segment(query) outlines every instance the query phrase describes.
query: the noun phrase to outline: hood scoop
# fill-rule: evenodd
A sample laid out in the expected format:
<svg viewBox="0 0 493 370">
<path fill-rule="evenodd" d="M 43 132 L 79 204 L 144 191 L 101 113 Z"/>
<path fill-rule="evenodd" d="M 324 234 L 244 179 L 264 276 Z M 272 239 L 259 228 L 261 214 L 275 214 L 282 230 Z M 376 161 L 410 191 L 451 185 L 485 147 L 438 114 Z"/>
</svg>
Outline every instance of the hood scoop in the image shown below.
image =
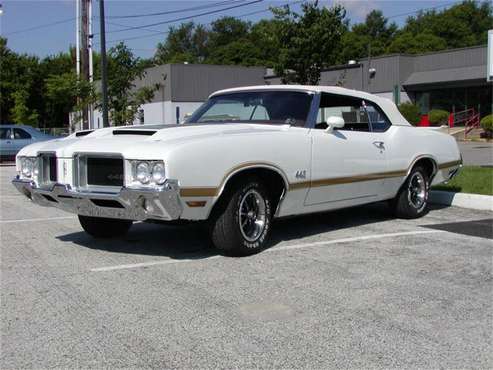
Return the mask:
<svg viewBox="0 0 493 370">
<path fill-rule="evenodd" d="M 80 137 L 85 136 L 93 132 L 95 130 L 87 130 L 85 131 L 80 131 L 75 133 L 76 138 L 77 137 Z"/>
<path fill-rule="evenodd" d="M 113 135 L 134 135 L 151 136 L 153 135 L 158 131 L 154 130 L 147 130 L 127 129 L 118 129 L 113 131 Z"/>
</svg>

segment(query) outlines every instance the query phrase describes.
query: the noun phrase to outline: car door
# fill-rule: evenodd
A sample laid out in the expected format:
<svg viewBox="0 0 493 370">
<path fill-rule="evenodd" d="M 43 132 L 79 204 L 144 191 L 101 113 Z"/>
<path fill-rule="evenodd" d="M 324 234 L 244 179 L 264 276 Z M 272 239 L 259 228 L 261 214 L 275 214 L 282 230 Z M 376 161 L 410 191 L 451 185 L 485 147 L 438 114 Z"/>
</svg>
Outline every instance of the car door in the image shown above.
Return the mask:
<svg viewBox="0 0 493 370">
<path fill-rule="evenodd" d="M 361 99 L 339 95 L 329 94 L 322 94 L 317 124 L 310 132 L 312 139 L 312 154 L 311 185 L 305 201 L 306 206 L 325 204 L 327 209 L 366 203 L 377 200 L 382 192 L 388 167 L 385 146 L 385 132 L 373 132 L 366 102 Z M 343 118 L 345 123 L 344 127 L 328 131 L 325 122 L 331 116 Z"/>
<path fill-rule="evenodd" d="M 8 128 L 0 128 L 0 155 L 3 156 L 10 156 L 15 154 L 15 151 L 13 141 L 12 129 L 7 127 Z"/>
<path fill-rule="evenodd" d="M 31 134 L 28 133 L 25 129 L 19 128 L 13 128 L 13 144 L 15 152 L 16 153 L 21 150 L 24 146 L 31 144 L 33 140 Z"/>
</svg>

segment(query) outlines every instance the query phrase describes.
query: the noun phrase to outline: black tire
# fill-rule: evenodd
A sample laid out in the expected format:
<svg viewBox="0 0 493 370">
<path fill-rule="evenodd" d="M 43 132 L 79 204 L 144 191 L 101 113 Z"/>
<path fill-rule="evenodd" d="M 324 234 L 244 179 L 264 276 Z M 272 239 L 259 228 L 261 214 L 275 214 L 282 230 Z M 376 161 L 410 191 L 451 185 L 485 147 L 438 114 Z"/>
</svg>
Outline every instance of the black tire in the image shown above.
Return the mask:
<svg viewBox="0 0 493 370">
<path fill-rule="evenodd" d="M 418 165 L 413 168 L 410 173 L 405 182 L 402 186 L 397 195 L 391 203 L 395 216 L 399 218 L 408 219 L 418 218 L 424 216 L 428 211 L 429 183 L 429 178 L 425 169 Z"/>
<path fill-rule="evenodd" d="M 212 215 L 210 230 L 212 243 L 222 254 L 232 256 L 244 256 L 257 253 L 265 248 L 271 226 L 272 216 L 272 203 L 267 190 L 263 184 L 256 178 L 251 178 L 233 186 L 222 196 Z M 249 207 L 253 209 L 249 212 L 245 212 Z M 263 223 L 263 226 L 258 226 Z"/>
<path fill-rule="evenodd" d="M 109 218 L 103 218 L 86 216 L 78 215 L 79 221 L 82 227 L 87 233 L 96 238 L 110 238 L 122 236 L 126 234 L 134 222 L 130 220 L 113 219 Z"/>
</svg>

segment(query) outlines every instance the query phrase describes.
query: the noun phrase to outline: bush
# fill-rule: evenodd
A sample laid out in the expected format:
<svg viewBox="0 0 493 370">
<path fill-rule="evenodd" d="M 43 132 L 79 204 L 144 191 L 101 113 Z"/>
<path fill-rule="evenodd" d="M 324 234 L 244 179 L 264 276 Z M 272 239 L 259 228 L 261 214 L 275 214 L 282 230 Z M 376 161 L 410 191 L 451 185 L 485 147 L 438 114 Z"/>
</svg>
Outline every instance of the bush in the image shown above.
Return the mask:
<svg viewBox="0 0 493 370">
<path fill-rule="evenodd" d="M 442 110 L 436 109 L 429 111 L 429 120 L 431 125 L 441 126 L 442 125 L 448 125 L 448 122 L 449 112 Z"/>
<path fill-rule="evenodd" d="M 398 108 L 401 113 L 406 119 L 408 122 L 415 126 L 420 122 L 421 118 L 420 110 L 418 106 L 417 105 L 410 102 L 406 102 L 399 105 Z"/>
<path fill-rule="evenodd" d="M 489 132 L 493 132 L 493 113 L 482 118 L 480 122 L 482 129 Z"/>
</svg>

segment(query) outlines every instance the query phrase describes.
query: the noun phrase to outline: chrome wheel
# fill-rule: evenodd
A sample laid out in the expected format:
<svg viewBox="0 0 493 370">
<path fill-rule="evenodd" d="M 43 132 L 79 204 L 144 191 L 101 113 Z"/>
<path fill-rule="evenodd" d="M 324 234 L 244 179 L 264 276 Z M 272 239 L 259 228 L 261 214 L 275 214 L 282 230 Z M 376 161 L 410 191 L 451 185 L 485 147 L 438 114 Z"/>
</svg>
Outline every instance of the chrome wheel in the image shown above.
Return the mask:
<svg viewBox="0 0 493 370">
<path fill-rule="evenodd" d="M 248 242 L 255 242 L 262 234 L 266 225 L 266 202 L 262 195 L 253 188 L 244 194 L 240 202 L 239 213 L 239 224 L 242 235 Z"/>
<path fill-rule="evenodd" d="M 425 179 L 423 175 L 419 172 L 415 172 L 411 177 L 408 184 L 408 201 L 411 206 L 415 208 L 418 212 L 422 210 L 426 205 L 427 193 L 427 184 Z"/>
</svg>

